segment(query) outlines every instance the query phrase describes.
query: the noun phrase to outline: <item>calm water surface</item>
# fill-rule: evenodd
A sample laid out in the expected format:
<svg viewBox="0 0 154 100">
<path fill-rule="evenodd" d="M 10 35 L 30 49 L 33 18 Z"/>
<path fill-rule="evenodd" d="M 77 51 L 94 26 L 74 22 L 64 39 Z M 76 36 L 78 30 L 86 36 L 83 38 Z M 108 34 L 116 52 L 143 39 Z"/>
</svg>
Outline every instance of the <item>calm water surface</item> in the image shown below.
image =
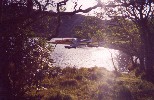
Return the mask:
<svg viewBox="0 0 154 100">
<path fill-rule="evenodd" d="M 78 67 L 76 68 L 85 67 L 93 67 L 97 66 L 98 67 L 102 67 L 107 68 L 105 69 L 112 71 L 110 70 L 114 70 L 112 59 L 113 56 L 115 66 L 117 67 L 118 63 L 116 60 L 116 58 L 119 53 L 119 51 L 118 50 L 110 49 L 102 47 L 97 47 L 99 48 L 93 47 L 82 47 L 74 49 L 75 48 L 67 49 L 63 46 L 67 46 L 64 44 L 57 44 L 55 48 L 51 55 L 51 58 L 57 63 L 54 63 L 54 66 L 65 67 Z M 111 54 L 112 52 L 112 56 L 111 58 Z"/>
</svg>

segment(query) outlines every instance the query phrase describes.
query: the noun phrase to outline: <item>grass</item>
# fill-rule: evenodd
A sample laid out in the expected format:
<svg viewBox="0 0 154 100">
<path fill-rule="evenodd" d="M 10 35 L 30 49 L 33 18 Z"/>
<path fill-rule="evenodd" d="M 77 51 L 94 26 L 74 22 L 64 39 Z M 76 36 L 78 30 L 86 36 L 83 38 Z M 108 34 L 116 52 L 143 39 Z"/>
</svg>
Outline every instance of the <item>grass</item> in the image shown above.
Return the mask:
<svg viewBox="0 0 154 100">
<path fill-rule="evenodd" d="M 58 70 L 59 75 L 55 77 L 51 77 L 47 76 L 41 83 L 41 85 L 40 89 L 36 91 L 36 87 L 34 86 L 28 93 L 27 91 L 27 95 L 32 97 L 36 97 L 36 99 L 41 98 L 41 100 L 154 100 L 154 84 L 151 83 L 141 79 L 140 77 L 135 77 L 134 73 L 124 74 L 119 74 L 112 72 L 105 70 L 107 69 L 94 67 L 95 68 L 82 68 L 78 69 L 69 67 L 62 69 Z"/>
</svg>

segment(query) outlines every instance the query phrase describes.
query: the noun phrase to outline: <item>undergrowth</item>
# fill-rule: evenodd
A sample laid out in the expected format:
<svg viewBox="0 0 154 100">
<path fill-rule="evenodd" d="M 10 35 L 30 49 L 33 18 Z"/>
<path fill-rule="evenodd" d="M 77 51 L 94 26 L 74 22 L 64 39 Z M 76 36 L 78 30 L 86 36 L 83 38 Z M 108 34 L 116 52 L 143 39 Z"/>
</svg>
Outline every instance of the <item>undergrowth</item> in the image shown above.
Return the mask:
<svg viewBox="0 0 154 100">
<path fill-rule="evenodd" d="M 151 83 L 141 79 L 141 77 L 136 77 L 134 73 L 122 74 L 115 74 L 114 72 L 108 71 L 104 68 L 100 68 L 96 67 L 92 68 L 79 68 L 81 69 L 67 67 L 62 69 L 58 67 L 53 69 L 57 71 L 53 73 L 58 73 L 54 78 L 52 74 L 48 74 L 45 78 L 40 84 L 39 88 L 34 86 L 34 87 L 30 89 L 30 90 L 25 97 L 28 99 L 32 99 L 31 98 L 39 100 L 154 100 L 154 84 Z"/>
</svg>

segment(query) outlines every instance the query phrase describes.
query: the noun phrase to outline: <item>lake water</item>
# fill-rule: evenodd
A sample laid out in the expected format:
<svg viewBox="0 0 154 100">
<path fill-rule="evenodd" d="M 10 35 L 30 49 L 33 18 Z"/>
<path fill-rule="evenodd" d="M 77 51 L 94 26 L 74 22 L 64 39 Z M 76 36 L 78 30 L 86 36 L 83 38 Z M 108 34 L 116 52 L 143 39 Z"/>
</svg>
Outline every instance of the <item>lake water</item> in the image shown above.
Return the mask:
<svg viewBox="0 0 154 100">
<path fill-rule="evenodd" d="M 113 57 L 114 63 L 114 64 L 117 68 L 118 64 L 118 61 L 117 63 L 116 58 L 118 56 L 119 52 L 118 50 L 110 49 L 102 47 L 87 47 L 85 46 L 77 48 L 66 49 L 64 46 L 67 46 L 64 44 L 57 44 L 55 48 L 51 55 L 51 58 L 57 63 L 54 63 L 54 66 L 63 67 L 74 67 L 78 68 L 83 67 L 93 67 L 97 66 L 98 67 L 102 67 L 106 68 L 106 69 L 111 71 L 115 69 L 114 68 L 112 59 Z M 112 56 L 111 58 L 111 54 L 112 52 Z"/>
</svg>

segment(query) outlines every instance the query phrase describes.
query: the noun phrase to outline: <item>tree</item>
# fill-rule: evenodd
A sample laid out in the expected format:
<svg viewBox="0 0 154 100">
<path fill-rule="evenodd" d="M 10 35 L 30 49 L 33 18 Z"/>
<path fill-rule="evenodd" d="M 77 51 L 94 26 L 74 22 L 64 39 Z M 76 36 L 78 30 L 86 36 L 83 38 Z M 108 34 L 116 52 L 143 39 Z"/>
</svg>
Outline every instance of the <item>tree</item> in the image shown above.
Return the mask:
<svg viewBox="0 0 154 100">
<path fill-rule="evenodd" d="M 46 65 L 47 67 L 46 63 L 42 62 L 44 60 L 48 62 L 44 57 L 48 57 L 46 53 L 41 51 L 44 44 L 41 43 L 30 38 L 30 33 L 33 31 L 30 31 L 31 27 L 31 24 L 35 23 L 38 20 L 46 16 L 52 16 L 50 17 L 56 16 L 57 18 L 57 25 L 56 32 L 51 34 L 49 38 L 52 38 L 58 36 L 58 29 L 60 25 L 60 20 L 61 16 L 68 15 L 72 15 L 77 13 L 80 12 L 86 13 L 93 9 L 101 5 L 99 4 L 98 4 L 92 7 L 85 9 L 84 10 L 80 8 L 75 10 L 71 12 L 62 12 L 61 13 L 60 8 L 66 4 L 69 0 L 65 0 L 58 2 L 54 0 L 43 0 L 45 1 L 39 0 L 0 0 L 0 67 L 1 73 L 4 86 L 7 90 L 9 90 L 7 94 L 8 94 L 10 98 L 18 99 L 24 95 L 25 90 L 28 90 L 32 83 L 34 83 L 37 85 L 41 78 L 39 73 L 43 74 L 42 68 L 43 70 Z M 51 6 L 55 7 L 57 11 L 48 11 L 47 8 Z M 36 82 L 33 81 L 35 80 Z M 26 88 L 24 87 L 27 86 Z"/>
<path fill-rule="evenodd" d="M 114 19 L 110 20 L 102 20 L 96 17 L 90 16 L 86 16 L 85 20 L 81 23 L 81 25 L 75 27 L 76 36 L 78 36 L 78 38 L 93 38 L 91 39 L 96 40 L 99 42 L 103 42 L 103 46 L 105 46 L 109 48 L 112 48 L 117 49 L 125 53 L 126 54 L 121 53 L 121 57 L 119 54 L 119 68 L 124 66 L 127 67 L 128 63 L 127 65 L 128 61 L 130 64 L 132 61 L 132 69 L 133 67 L 137 67 L 136 64 L 137 62 L 132 60 L 134 56 L 142 61 L 141 53 L 142 50 L 140 49 L 141 45 L 140 34 L 137 27 L 136 26 L 131 20 L 125 19 L 121 17 L 115 17 Z M 144 67 L 140 66 L 140 69 L 143 70 L 142 68 Z M 127 61 L 124 59 L 125 57 L 127 60 Z M 127 53 L 127 58 L 126 56 Z"/>
<path fill-rule="evenodd" d="M 129 55 L 129 60 L 130 58 L 134 67 L 137 67 L 135 63 L 137 63 L 137 62 L 133 60 L 134 55 L 135 56 L 137 60 L 138 58 L 140 62 L 142 62 L 142 57 L 141 52 L 142 54 L 141 43 L 140 34 L 138 29 L 134 23 L 130 20 L 118 17 L 117 18 L 115 17 L 114 19 L 110 20 L 110 23 L 105 30 L 106 30 L 106 33 L 108 40 L 112 40 L 107 42 L 107 43 L 112 45 L 113 47 L 114 48 L 124 52 L 124 53 L 128 55 L 127 57 L 127 59 Z M 140 69 L 143 70 L 144 70 L 143 64 L 141 63 L 140 65 Z M 118 63 L 122 63 L 125 61 L 122 61 Z"/>
<path fill-rule="evenodd" d="M 86 16 L 86 17 L 82 23 L 74 28 L 75 33 L 75 37 L 80 38 L 85 38 L 89 39 L 89 38 L 93 39 L 92 38 L 98 41 L 99 43 L 102 39 L 103 33 L 104 26 L 105 28 L 104 23 L 105 21 L 102 20 L 96 17 L 92 16 Z"/>
<path fill-rule="evenodd" d="M 141 46 L 140 50 L 142 50 L 141 54 L 139 54 L 143 56 L 142 57 L 143 61 L 142 61 L 144 65 L 143 65 L 146 70 L 146 73 L 148 77 L 152 77 L 151 76 L 153 73 L 153 67 L 154 63 L 153 59 L 154 57 L 153 52 L 154 48 L 154 44 L 153 40 L 154 36 L 153 31 L 152 33 L 151 28 L 152 24 L 151 23 L 153 19 L 153 14 L 154 4 L 153 0 L 115 0 L 113 1 L 107 3 L 109 4 L 104 5 L 106 12 L 106 13 L 110 18 L 114 18 L 115 17 L 120 16 L 126 19 L 132 20 L 139 30 L 141 41 Z"/>
</svg>

